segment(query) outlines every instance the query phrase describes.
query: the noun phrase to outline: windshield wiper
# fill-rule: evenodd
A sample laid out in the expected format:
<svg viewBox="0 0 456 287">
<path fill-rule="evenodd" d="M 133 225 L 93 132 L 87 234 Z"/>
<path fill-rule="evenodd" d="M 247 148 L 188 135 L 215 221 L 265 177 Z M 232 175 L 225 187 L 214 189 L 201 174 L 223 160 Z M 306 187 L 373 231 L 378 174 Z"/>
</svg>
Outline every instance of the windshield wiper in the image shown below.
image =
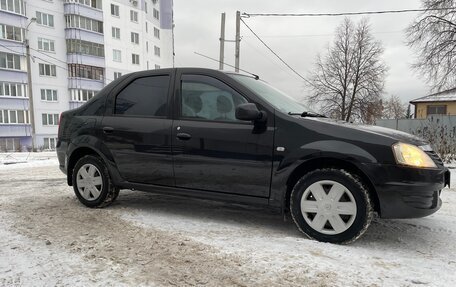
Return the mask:
<svg viewBox="0 0 456 287">
<path fill-rule="evenodd" d="M 302 117 L 319 117 L 326 118 L 326 116 L 321 114 L 310 112 L 305 111 L 305 112 L 300 113 L 296 113 L 290 112 L 287 114 L 292 115 L 298 115 Z"/>
</svg>

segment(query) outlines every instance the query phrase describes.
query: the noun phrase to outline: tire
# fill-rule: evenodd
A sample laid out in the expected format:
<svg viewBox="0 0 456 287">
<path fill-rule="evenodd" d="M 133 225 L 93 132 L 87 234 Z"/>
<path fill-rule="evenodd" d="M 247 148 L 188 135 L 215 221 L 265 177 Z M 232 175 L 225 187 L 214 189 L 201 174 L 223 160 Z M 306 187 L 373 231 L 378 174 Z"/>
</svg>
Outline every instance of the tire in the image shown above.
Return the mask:
<svg viewBox="0 0 456 287">
<path fill-rule="evenodd" d="M 332 168 L 325 168 L 312 171 L 303 176 L 295 185 L 291 193 L 290 204 L 290 209 L 293 220 L 300 231 L 310 238 L 323 242 L 346 244 L 353 242 L 361 236 L 368 229 L 373 217 L 373 210 L 367 187 L 362 182 L 357 176 L 344 170 Z"/>
<path fill-rule="evenodd" d="M 107 206 L 113 202 L 118 197 L 119 189 L 113 185 L 109 175 L 108 169 L 100 158 L 92 155 L 86 155 L 78 160 L 73 170 L 72 179 L 74 191 L 77 197 L 81 203 L 88 207 L 94 208 Z"/>
</svg>

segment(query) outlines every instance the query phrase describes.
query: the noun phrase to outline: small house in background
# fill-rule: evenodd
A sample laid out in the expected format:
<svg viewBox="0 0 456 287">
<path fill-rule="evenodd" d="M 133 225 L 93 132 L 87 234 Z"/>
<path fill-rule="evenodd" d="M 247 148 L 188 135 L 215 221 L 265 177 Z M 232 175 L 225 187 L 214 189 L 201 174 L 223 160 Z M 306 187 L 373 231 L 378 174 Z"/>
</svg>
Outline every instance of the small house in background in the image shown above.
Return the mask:
<svg viewBox="0 0 456 287">
<path fill-rule="evenodd" d="M 448 90 L 426 96 L 411 101 L 409 102 L 415 106 L 415 119 L 425 119 L 429 116 L 438 115 L 456 115 L 456 88 Z"/>
</svg>

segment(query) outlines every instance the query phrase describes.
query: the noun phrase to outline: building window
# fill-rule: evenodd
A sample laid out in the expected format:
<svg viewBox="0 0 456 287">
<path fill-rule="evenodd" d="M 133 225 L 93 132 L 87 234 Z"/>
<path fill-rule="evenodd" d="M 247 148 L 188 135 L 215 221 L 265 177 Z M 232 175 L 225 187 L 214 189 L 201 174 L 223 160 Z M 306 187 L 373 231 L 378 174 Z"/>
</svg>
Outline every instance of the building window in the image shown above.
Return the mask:
<svg viewBox="0 0 456 287">
<path fill-rule="evenodd" d="M 148 23 L 146 20 L 145 25 L 146 33 L 148 33 Z"/>
<path fill-rule="evenodd" d="M 158 10 L 154 8 L 153 11 L 153 17 L 158 20 L 159 20 L 159 11 Z"/>
<path fill-rule="evenodd" d="M 138 12 L 133 10 L 130 10 L 130 20 L 133 22 L 137 23 L 138 21 Z"/>
<path fill-rule="evenodd" d="M 104 46 L 105 45 L 96 43 L 75 39 L 68 39 L 66 40 L 67 46 L 67 53 L 73 53 L 89 55 L 101 57 L 105 57 L 104 50 Z"/>
<path fill-rule="evenodd" d="M 447 106 L 445 105 L 428 105 L 427 108 L 427 115 L 445 115 L 447 110 Z"/>
<path fill-rule="evenodd" d="M 132 54 L 132 64 L 140 65 L 139 64 L 139 55 L 137 54 Z"/>
<path fill-rule="evenodd" d="M 19 138 L 0 138 L 0 152 L 4 152 L 21 151 L 20 140 Z"/>
<path fill-rule="evenodd" d="M 145 9 L 145 13 L 148 13 L 148 7 L 147 2 L 144 3 L 145 7 L 144 5 Z"/>
<path fill-rule="evenodd" d="M 39 75 L 42 76 L 49 76 L 56 77 L 56 65 L 47 64 L 39 63 Z"/>
<path fill-rule="evenodd" d="M 137 44 L 139 44 L 139 34 L 134 32 L 131 32 L 131 42 Z"/>
<path fill-rule="evenodd" d="M 55 52 L 55 41 L 48 39 L 42 38 L 38 38 L 38 49 L 44 51 L 51 52 Z"/>
<path fill-rule="evenodd" d="M 46 150 L 55 150 L 56 146 L 57 138 L 49 138 L 45 137 L 44 139 L 43 137 L 43 149 Z"/>
<path fill-rule="evenodd" d="M 27 96 L 27 85 L 25 84 L 20 83 L 0 82 L 0 96 L 7 97 L 22 97 L 26 98 Z"/>
<path fill-rule="evenodd" d="M 160 39 L 160 30 L 158 28 L 154 27 L 154 37 L 155 37 L 159 39 Z"/>
<path fill-rule="evenodd" d="M 85 65 L 75 64 L 68 64 L 69 76 L 70 77 L 83 78 L 101 81 L 104 79 L 104 69 L 99 67 Z"/>
<path fill-rule="evenodd" d="M 0 10 L 11 12 L 19 14 L 25 15 L 25 8 L 23 0 L 0 0 Z"/>
<path fill-rule="evenodd" d="M 40 12 L 37 11 L 36 14 L 36 22 L 41 25 L 50 27 L 54 27 L 54 17 L 53 15 Z"/>
<path fill-rule="evenodd" d="M 119 6 L 114 4 L 111 4 L 111 15 L 114 16 L 119 17 Z"/>
<path fill-rule="evenodd" d="M 42 101 L 53 102 L 57 102 L 57 90 L 49 89 L 42 89 L 40 90 L 41 94 L 41 99 Z"/>
<path fill-rule="evenodd" d="M 155 69 L 160 69 L 161 68 L 160 65 L 155 64 Z"/>
<path fill-rule="evenodd" d="M 28 124 L 29 120 L 28 111 L 24 110 L 0 110 L 0 124 Z"/>
<path fill-rule="evenodd" d="M 0 24 L 0 39 L 10 40 L 15 41 L 22 42 L 24 38 L 25 29 L 18 27 L 8 25 L 4 24 Z"/>
<path fill-rule="evenodd" d="M 93 19 L 85 17 L 78 15 L 65 15 L 66 27 L 67 28 L 78 28 L 86 30 L 103 34 L 103 22 Z"/>
<path fill-rule="evenodd" d="M 79 102 L 86 102 L 95 96 L 98 91 L 81 89 L 70 89 L 71 99 L 72 101 Z"/>
<path fill-rule="evenodd" d="M 149 48 L 148 41 L 146 41 L 146 52 L 149 52 Z"/>
<path fill-rule="evenodd" d="M 121 51 L 119 50 L 113 49 L 113 61 L 117 62 L 121 62 Z"/>
<path fill-rule="evenodd" d="M 2 52 L 0 52 L 0 68 L 9 69 L 21 70 L 21 60 L 19 55 Z"/>
<path fill-rule="evenodd" d="M 42 125 L 45 126 L 57 126 L 59 122 L 59 114 L 51 114 L 43 113 L 42 116 Z"/>
<path fill-rule="evenodd" d="M 114 27 L 112 27 L 112 37 L 116 39 L 120 39 L 120 28 Z"/>
<path fill-rule="evenodd" d="M 79 3 L 80 4 L 94 8 L 98 9 L 102 9 L 102 0 L 65 0 L 65 2 Z"/>
<path fill-rule="evenodd" d="M 154 46 L 154 55 L 158 56 L 159 58 L 160 56 L 160 48 L 156 46 Z"/>
<path fill-rule="evenodd" d="M 121 77 L 122 75 L 122 73 L 120 72 L 114 72 L 114 80 L 115 80 Z"/>
</svg>

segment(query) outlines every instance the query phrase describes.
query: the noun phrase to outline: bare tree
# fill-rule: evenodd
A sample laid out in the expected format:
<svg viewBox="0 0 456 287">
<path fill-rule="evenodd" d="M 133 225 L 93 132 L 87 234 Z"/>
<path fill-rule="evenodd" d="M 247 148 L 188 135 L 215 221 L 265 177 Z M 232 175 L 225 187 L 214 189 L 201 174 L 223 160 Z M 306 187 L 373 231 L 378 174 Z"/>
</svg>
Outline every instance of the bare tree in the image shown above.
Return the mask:
<svg viewBox="0 0 456 287">
<path fill-rule="evenodd" d="M 392 95 L 387 99 L 383 101 L 383 108 L 382 117 L 386 119 L 397 119 L 404 118 L 406 115 L 406 109 L 404 104 L 396 95 Z"/>
<path fill-rule="evenodd" d="M 408 45 L 416 50 L 418 54 L 418 58 L 413 67 L 432 85 L 433 89 L 438 91 L 454 87 L 456 83 L 456 10 L 454 0 L 422 0 L 422 4 L 425 11 L 408 27 L 407 31 Z"/>
<path fill-rule="evenodd" d="M 328 47 L 327 55 L 322 56 L 318 54 L 315 70 L 311 75 L 308 83 L 312 91 L 309 101 L 313 104 L 318 105 L 323 113 L 335 118 L 352 121 L 370 122 L 371 115 L 366 117 L 366 111 L 373 108 L 378 101 L 383 91 L 387 68 L 380 58 L 383 52 L 383 48 L 380 42 L 374 40 L 371 34 L 369 25 L 366 19 L 361 20 L 357 25 L 347 17 L 336 30 L 336 35 L 332 46 Z"/>
</svg>

